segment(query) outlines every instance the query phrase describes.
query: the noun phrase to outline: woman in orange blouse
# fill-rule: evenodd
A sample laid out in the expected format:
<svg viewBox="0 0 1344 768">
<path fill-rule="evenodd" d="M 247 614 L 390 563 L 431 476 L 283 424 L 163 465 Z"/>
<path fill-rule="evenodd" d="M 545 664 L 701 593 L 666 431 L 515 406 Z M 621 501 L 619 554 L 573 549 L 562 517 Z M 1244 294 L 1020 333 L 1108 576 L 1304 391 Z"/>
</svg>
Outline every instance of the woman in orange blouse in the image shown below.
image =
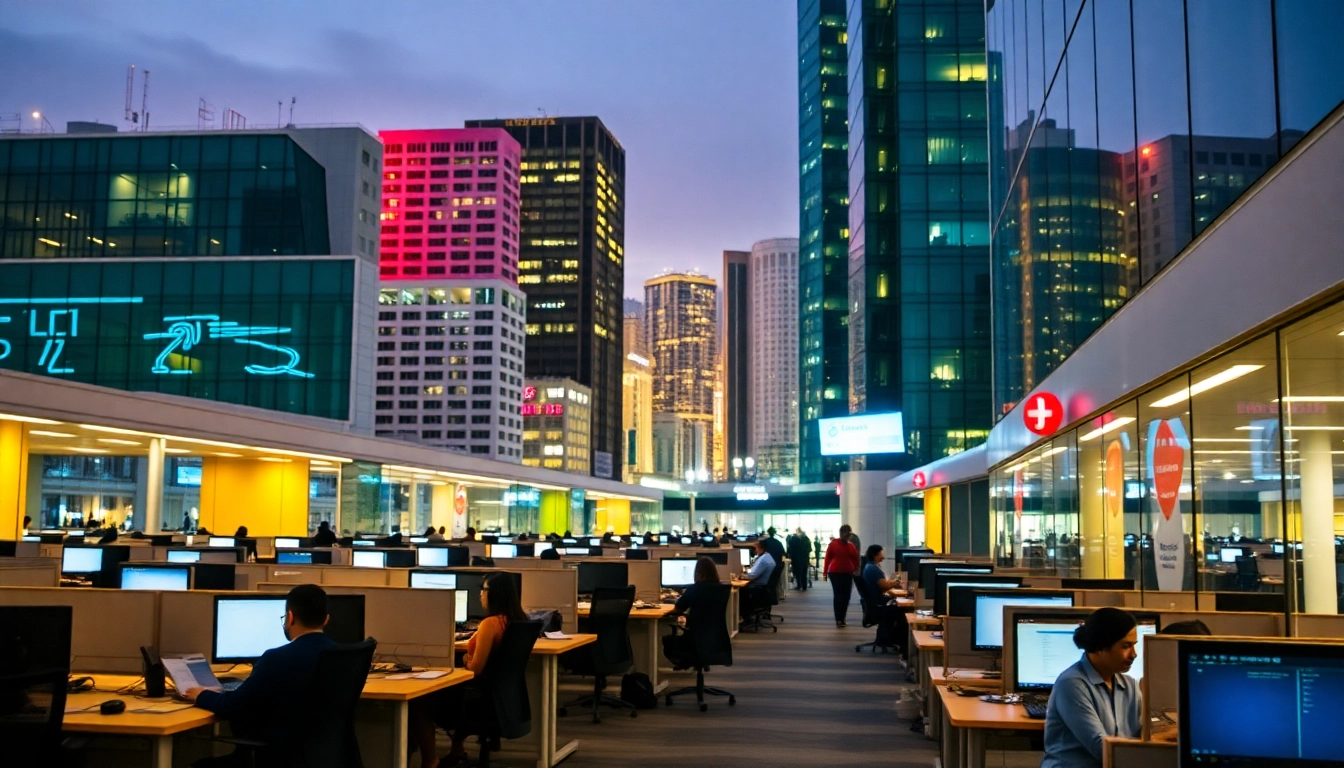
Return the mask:
<svg viewBox="0 0 1344 768">
<path fill-rule="evenodd" d="M 453 766 L 463 761 L 466 755 L 464 744 L 467 735 L 457 732 L 467 707 L 484 695 L 476 684 L 487 665 L 491 653 L 497 648 L 510 621 L 526 621 L 514 580 L 504 573 L 492 573 L 484 579 L 480 599 L 486 615 L 469 641 L 463 665 L 479 677 L 475 680 L 411 701 L 412 734 L 420 753 L 420 768 L 435 768 L 439 766 Z M 440 762 L 435 745 L 435 725 L 451 735 L 452 745 L 450 752 Z"/>
</svg>

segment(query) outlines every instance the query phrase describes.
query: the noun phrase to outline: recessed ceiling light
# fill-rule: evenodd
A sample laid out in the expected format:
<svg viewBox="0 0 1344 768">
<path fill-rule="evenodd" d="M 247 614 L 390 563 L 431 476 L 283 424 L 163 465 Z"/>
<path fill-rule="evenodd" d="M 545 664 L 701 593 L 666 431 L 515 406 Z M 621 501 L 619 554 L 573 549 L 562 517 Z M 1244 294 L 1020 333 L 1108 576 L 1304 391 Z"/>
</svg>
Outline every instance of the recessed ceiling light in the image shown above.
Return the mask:
<svg viewBox="0 0 1344 768">
<path fill-rule="evenodd" d="M 38 424 L 44 424 L 53 425 L 60 424 L 63 422 L 33 417 L 29 417 L 9 414 L 0 414 L 0 420 L 6 420 Z"/>
<path fill-rule="evenodd" d="M 153 437 L 152 434 L 134 430 L 85 424 L 78 425 L 85 429 L 93 431 L 127 435 L 135 435 L 140 436 Z"/>
<path fill-rule="evenodd" d="M 165 448 L 164 451 L 165 453 L 174 454 L 187 454 L 191 452 L 186 449 L 176 448 Z"/>
<path fill-rule="evenodd" d="M 212 454 L 218 457 L 231 458 L 240 458 L 243 456 L 241 454 L 220 452 L 216 452 Z"/>
<path fill-rule="evenodd" d="M 30 430 L 29 435 L 39 436 L 65 438 L 73 438 L 77 436 L 69 433 L 41 430 Z"/>
<path fill-rule="evenodd" d="M 290 459 L 275 457 L 262 457 L 258 460 L 262 461 L 276 463 L 289 463 L 292 461 Z"/>
<path fill-rule="evenodd" d="M 119 445 L 138 446 L 142 444 L 140 442 L 114 438 L 100 438 L 96 440 L 102 443 Z"/>
<path fill-rule="evenodd" d="M 110 453 L 110 451 L 105 449 L 89 448 L 79 448 L 77 447 L 70 450 L 82 453 L 103 454 Z"/>
<path fill-rule="evenodd" d="M 1171 406 L 1185 401 L 1190 397 L 1236 379 L 1263 368 L 1263 365 L 1234 365 L 1227 369 L 1199 381 L 1173 394 L 1150 403 L 1150 407 L 1159 408 Z"/>
</svg>

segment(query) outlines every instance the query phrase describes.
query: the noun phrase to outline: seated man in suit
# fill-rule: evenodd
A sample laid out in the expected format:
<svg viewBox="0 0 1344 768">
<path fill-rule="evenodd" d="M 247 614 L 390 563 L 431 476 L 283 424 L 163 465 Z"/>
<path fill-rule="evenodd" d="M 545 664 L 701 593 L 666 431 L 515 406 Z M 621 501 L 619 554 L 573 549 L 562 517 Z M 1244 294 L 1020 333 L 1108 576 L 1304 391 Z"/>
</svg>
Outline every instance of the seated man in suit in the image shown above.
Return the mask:
<svg viewBox="0 0 1344 768">
<path fill-rule="evenodd" d="M 766 539 L 760 538 L 754 544 L 756 556 L 750 568 L 743 577 L 749 584 L 742 589 L 740 599 L 741 618 L 746 619 L 761 606 L 768 604 L 768 590 L 771 576 L 777 566 L 775 558 L 769 553 Z"/>
<path fill-rule="evenodd" d="M 287 595 L 283 620 L 285 636 L 291 641 L 286 645 L 266 651 L 254 665 L 252 672 L 236 690 L 228 692 L 196 687 L 183 692 L 184 699 L 231 720 L 235 736 L 269 742 L 279 741 L 284 734 L 285 724 L 292 719 L 285 710 L 292 708 L 301 692 L 313 680 L 319 655 L 336 644 L 323 632 L 328 619 L 326 593 L 319 586 L 309 584 L 294 587 Z"/>
</svg>

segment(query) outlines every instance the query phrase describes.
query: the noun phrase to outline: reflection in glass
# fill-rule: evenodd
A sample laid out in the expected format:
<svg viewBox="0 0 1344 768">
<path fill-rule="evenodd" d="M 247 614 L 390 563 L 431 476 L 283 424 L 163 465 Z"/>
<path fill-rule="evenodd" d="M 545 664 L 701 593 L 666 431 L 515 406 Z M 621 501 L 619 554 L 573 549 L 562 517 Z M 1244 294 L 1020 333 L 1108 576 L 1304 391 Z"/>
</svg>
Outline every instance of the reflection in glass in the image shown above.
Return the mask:
<svg viewBox="0 0 1344 768">
<path fill-rule="evenodd" d="M 1193 591 L 1197 562 L 1192 536 L 1195 523 L 1195 511 L 1192 506 L 1189 388 L 1187 376 L 1182 376 L 1139 397 L 1139 443 L 1143 459 L 1142 472 L 1146 502 L 1143 513 L 1144 537 L 1141 547 L 1145 590 L 1167 592 Z"/>
</svg>

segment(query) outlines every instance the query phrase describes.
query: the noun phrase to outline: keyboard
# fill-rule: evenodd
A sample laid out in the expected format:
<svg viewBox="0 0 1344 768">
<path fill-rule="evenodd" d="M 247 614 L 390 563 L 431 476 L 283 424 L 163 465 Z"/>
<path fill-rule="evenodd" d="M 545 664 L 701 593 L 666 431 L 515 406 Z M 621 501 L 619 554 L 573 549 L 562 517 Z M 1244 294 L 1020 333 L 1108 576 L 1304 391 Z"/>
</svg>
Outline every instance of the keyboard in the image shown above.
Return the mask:
<svg viewBox="0 0 1344 768">
<path fill-rule="evenodd" d="M 242 680 L 234 678 L 221 678 L 217 680 L 219 681 L 221 690 L 229 692 L 237 690 L 242 684 Z"/>
<path fill-rule="evenodd" d="M 1045 719 L 1047 715 L 1048 701 L 1048 696 L 1034 696 L 1028 695 L 1022 697 L 1021 702 L 1028 716 L 1033 719 Z"/>
<path fill-rule="evenodd" d="M 455 633 L 455 641 L 467 640 L 474 636 L 475 632 L 474 630 L 470 631 L 463 631 Z"/>
</svg>

